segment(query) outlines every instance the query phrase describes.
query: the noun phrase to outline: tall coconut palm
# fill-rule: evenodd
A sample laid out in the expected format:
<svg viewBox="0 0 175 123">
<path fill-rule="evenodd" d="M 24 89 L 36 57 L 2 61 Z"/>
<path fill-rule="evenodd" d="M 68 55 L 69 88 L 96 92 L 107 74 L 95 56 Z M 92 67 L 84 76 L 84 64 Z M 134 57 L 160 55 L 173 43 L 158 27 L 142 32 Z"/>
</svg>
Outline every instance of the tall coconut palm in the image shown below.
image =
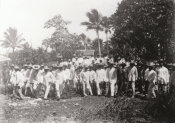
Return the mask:
<svg viewBox="0 0 175 123">
<path fill-rule="evenodd" d="M 108 17 L 104 16 L 103 18 L 102 16 L 102 25 L 104 29 L 106 36 L 106 41 L 108 41 L 108 34 L 111 33 L 111 29 L 112 27 L 110 19 Z"/>
<path fill-rule="evenodd" d="M 80 24 L 83 25 L 87 26 L 87 30 L 95 30 L 97 35 L 98 43 L 99 51 L 99 55 L 101 58 L 101 47 L 100 49 L 101 45 L 100 47 L 99 35 L 99 31 L 102 31 L 103 29 L 101 24 L 102 22 L 102 16 L 96 9 L 92 9 L 91 11 L 86 13 L 87 18 L 88 16 L 89 21 L 83 22 Z"/>
<path fill-rule="evenodd" d="M 4 40 L 1 40 L 2 43 L 1 44 L 3 47 L 8 48 L 12 48 L 13 54 L 15 50 L 17 48 L 21 48 L 22 45 L 21 45 L 23 41 L 26 41 L 24 40 L 26 39 L 22 38 L 22 34 L 18 35 L 17 29 L 9 27 L 5 33 L 4 31 Z"/>
</svg>

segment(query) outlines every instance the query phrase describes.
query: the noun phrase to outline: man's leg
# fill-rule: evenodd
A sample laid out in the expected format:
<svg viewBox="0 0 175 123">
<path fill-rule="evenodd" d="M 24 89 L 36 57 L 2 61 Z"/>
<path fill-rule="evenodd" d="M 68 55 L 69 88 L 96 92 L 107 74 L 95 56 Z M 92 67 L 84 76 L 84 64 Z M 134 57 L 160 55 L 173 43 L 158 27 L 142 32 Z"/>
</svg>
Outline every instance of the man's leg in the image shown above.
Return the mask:
<svg viewBox="0 0 175 123">
<path fill-rule="evenodd" d="M 57 99 L 60 99 L 60 88 L 58 83 L 57 82 L 55 86 L 56 88 Z"/>
<path fill-rule="evenodd" d="M 99 82 L 96 82 L 97 94 L 98 95 L 100 95 L 100 91 L 101 93 Z"/>
<path fill-rule="evenodd" d="M 50 89 L 50 85 L 49 83 L 46 87 L 45 96 L 44 94 L 44 99 L 47 99 Z"/>
<path fill-rule="evenodd" d="M 110 84 L 111 83 L 107 82 L 105 84 L 105 96 L 108 96 Z"/>
<path fill-rule="evenodd" d="M 86 91 L 85 93 L 86 89 L 84 81 L 82 84 L 83 95 L 86 96 L 87 96 Z"/>
<path fill-rule="evenodd" d="M 135 97 L 135 81 L 132 81 L 131 85 L 132 83 L 131 87 L 132 85 L 132 89 L 133 95 L 132 93 L 132 98 Z"/>
<path fill-rule="evenodd" d="M 115 82 L 111 81 L 110 83 L 111 87 L 110 85 L 111 93 L 111 97 L 114 97 L 115 89 Z"/>
<path fill-rule="evenodd" d="M 90 95 L 93 95 L 92 90 L 90 84 L 91 83 L 88 83 L 86 88 L 87 88 L 90 93 Z"/>
</svg>

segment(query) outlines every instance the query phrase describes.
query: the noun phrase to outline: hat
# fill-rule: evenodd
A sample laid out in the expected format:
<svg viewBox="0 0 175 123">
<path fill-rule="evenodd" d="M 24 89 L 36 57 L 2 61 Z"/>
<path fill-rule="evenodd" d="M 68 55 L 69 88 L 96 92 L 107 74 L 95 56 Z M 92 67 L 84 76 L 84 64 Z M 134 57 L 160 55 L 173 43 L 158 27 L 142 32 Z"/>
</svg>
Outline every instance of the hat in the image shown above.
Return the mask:
<svg viewBox="0 0 175 123">
<path fill-rule="evenodd" d="M 44 67 L 45 70 L 49 70 L 49 67 L 47 66 Z"/>
<path fill-rule="evenodd" d="M 28 67 L 28 65 L 26 64 L 24 64 L 23 67 Z"/>
<path fill-rule="evenodd" d="M 18 69 L 19 70 L 20 69 L 19 66 L 14 66 L 14 69 Z"/>
<path fill-rule="evenodd" d="M 31 68 L 33 67 L 32 64 L 30 64 L 26 67 Z"/>
<path fill-rule="evenodd" d="M 33 65 L 32 69 L 33 68 L 35 70 L 36 70 L 40 69 L 40 66 L 38 65 Z"/>
<path fill-rule="evenodd" d="M 161 63 L 164 62 L 164 61 L 165 60 L 161 59 L 157 62 Z"/>
<path fill-rule="evenodd" d="M 150 65 L 150 67 L 155 65 L 154 62 L 150 62 L 148 65 L 149 67 Z"/>
</svg>

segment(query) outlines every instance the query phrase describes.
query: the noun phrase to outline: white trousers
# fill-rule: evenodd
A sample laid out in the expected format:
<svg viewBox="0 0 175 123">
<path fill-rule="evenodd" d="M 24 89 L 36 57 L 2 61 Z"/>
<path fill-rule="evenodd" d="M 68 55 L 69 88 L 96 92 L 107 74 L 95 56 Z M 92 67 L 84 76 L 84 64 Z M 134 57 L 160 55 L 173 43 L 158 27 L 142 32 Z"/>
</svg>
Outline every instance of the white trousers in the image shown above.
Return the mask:
<svg viewBox="0 0 175 123">
<path fill-rule="evenodd" d="M 115 92 L 115 85 L 116 81 L 115 80 L 111 80 L 113 81 L 110 81 L 110 86 L 111 92 L 111 96 L 114 96 Z"/>
</svg>

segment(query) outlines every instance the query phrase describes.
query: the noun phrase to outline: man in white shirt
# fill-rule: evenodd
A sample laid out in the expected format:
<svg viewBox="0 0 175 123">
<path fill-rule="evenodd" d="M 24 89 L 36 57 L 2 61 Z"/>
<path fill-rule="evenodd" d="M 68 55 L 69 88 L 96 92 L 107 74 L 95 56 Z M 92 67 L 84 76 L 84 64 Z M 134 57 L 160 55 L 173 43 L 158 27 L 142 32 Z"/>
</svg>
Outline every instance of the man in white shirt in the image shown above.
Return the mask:
<svg viewBox="0 0 175 123">
<path fill-rule="evenodd" d="M 33 70 L 32 69 L 32 65 L 30 63 L 27 68 L 27 70 L 25 78 L 25 83 L 24 81 L 25 85 L 24 84 L 25 88 L 25 97 L 27 94 L 27 90 L 29 86 L 30 88 L 30 81 L 29 81 Z"/>
<path fill-rule="evenodd" d="M 13 76 L 15 76 L 13 81 L 16 89 L 19 94 L 21 99 L 25 98 L 24 97 L 22 93 L 22 87 L 24 84 L 24 80 L 25 80 L 23 75 L 20 71 L 19 67 L 17 66 L 15 66 L 15 75 Z"/>
<path fill-rule="evenodd" d="M 64 78 L 62 68 L 62 66 L 58 66 L 58 69 L 56 70 L 55 83 L 56 90 L 57 96 L 56 98 L 58 101 L 61 97 L 62 91 L 63 93 L 64 85 Z"/>
<path fill-rule="evenodd" d="M 96 81 L 96 74 L 93 68 L 93 66 L 89 66 L 89 78 L 90 84 L 92 88 L 92 92 L 94 96 L 94 93 L 96 96 L 96 89 L 95 91 Z"/>
<path fill-rule="evenodd" d="M 89 91 L 90 95 L 94 95 L 92 93 L 92 91 L 89 80 L 89 74 L 88 67 L 85 67 L 81 74 L 81 81 L 83 89 L 83 95 L 86 96 L 87 96 L 86 91 L 87 89 Z"/>
<path fill-rule="evenodd" d="M 159 91 L 166 93 L 168 90 L 169 85 L 169 81 L 170 75 L 168 70 L 164 65 L 163 60 L 160 60 L 159 63 L 159 69 L 157 70 L 158 78 L 158 85 Z"/>
<path fill-rule="evenodd" d="M 97 91 L 97 95 L 102 95 L 100 94 L 104 93 L 104 85 L 103 87 L 105 80 L 106 82 L 106 72 L 104 68 L 103 69 L 103 64 L 97 64 L 96 77 L 96 83 Z"/>
<path fill-rule="evenodd" d="M 148 94 L 148 98 L 151 99 L 157 98 L 156 97 L 156 93 L 154 92 L 158 89 L 156 89 L 157 75 L 156 71 L 152 68 L 154 68 L 154 64 L 152 61 L 149 65 L 149 72 L 147 78 L 148 82 L 149 80 Z"/>
<path fill-rule="evenodd" d="M 48 66 L 45 66 L 44 68 L 43 81 L 46 87 L 45 96 L 44 94 L 44 99 L 47 99 L 48 98 L 49 90 L 50 92 L 51 83 L 52 85 L 55 81 L 55 78 L 51 72 L 49 70 Z"/>
<path fill-rule="evenodd" d="M 130 67 L 128 69 L 128 79 L 131 84 L 132 88 L 132 93 L 133 91 L 132 98 L 136 97 L 135 96 L 135 82 L 137 81 L 138 77 L 138 73 L 137 69 L 135 65 L 135 62 L 133 61 L 130 62 Z"/>
<path fill-rule="evenodd" d="M 110 94 L 111 97 L 116 96 L 114 95 L 118 92 L 118 88 L 117 77 L 117 69 L 115 67 L 117 66 L 113 65 L 112 65 L 110 70 L 109 73 L 109 78 L 110 84 L 111 96 Z"/>
</svg>

